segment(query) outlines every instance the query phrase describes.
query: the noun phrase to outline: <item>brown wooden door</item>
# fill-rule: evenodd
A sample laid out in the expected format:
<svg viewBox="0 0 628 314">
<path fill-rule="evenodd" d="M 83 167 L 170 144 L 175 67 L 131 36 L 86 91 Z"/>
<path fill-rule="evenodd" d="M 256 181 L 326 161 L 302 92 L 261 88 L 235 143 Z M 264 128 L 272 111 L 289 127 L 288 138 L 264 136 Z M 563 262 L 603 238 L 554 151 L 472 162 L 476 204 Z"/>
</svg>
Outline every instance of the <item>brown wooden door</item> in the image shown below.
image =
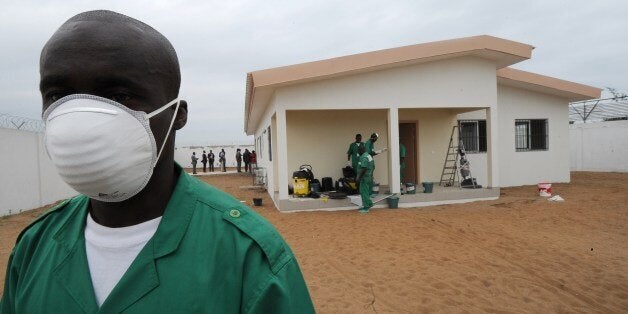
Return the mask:
<svg viewBox="0 0 628 314">
<path fill-rule="evenodd" d="M 411 182 L 416 184 L 418 176 L 418 167 L 417 132 L 417 125 L 414 121 L 410 123 L 399 123 L 399 135 L 400 143 L 406 147 L 406 156 L 405 161 L 406 167 L 403 171 L 403 179 L 404 183 Z"/>
</svg>

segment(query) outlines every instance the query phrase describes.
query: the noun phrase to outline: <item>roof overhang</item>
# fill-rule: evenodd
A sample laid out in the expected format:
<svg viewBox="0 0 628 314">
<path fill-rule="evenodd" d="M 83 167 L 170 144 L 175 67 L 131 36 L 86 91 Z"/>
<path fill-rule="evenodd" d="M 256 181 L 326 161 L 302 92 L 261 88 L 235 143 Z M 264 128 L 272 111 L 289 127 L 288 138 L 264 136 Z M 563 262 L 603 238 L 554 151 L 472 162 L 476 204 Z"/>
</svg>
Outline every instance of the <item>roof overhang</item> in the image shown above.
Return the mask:
<svg viewBox="0 0 628 314">
<path fill-rule="evenodd" d="M 256 114 L 262 115 L 276 87 L 319 80 L 416 64 L 464 56 L 475 56 L 495 61 L 496 70 L 530 58 L 533 46 L 517 42 L 485 35 L 478 36 L 433 42 L 376 51 L 311 62 L 256 71 L 247 74 L 247 80 L 245 100 L 245 132 L 249 135 L 253 134 L 255 125 L 258 121 L 251 123 L 251 116 L 254 106 Z"/>
<path fill-rule="evenodd" d="M 602 90 L 598 88 L 568 81 L 538 74 L 510 68 L 497 69 L 497 80 L 498 84 L 515 87 L 542 93 L 559 96 L 567 99 L 571 102 L 575 101 L 600 98 Z"/>
</svg>

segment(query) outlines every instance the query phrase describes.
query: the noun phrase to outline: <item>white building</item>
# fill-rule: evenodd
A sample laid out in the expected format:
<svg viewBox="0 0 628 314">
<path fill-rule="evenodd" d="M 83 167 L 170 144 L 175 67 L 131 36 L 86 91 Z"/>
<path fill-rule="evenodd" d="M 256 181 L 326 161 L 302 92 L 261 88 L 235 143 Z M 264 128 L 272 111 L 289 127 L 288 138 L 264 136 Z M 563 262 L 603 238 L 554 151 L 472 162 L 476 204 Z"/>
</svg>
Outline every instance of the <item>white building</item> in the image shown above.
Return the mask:
<svg viewBox="0 0 628 314">
<path fill-rule="evenodd" d="M 280 210 L 351 207 L 348 203 L 294 202 L 288 192 L 292 172 L 302 164 L 312 164 L 316 178 L 329 177 L 337 179 L 346 160 L 346 149 L 356 133 L 361 133 L 366 141 L 372 132 L 380 133 L 376 148 L 390 148 L 387 152 L 376 157 L 375 181 L 388 186 L 392 193 L 400 193 L 399 157 L 399 140 L 403 142 L 408 152 L 405 177 L 414 182 L 439 182 L 452 129 L 460 121 L 466 144 L 479 153 L 470 155 L 473 174 L 486 189 L 477 190 L 439 189 L 429 195 L 403 195 L 399 207 L 461 202 L 480 199 L 493 199 L 499 197 L 499 187 L 537 183 L 541 181 L 569 182 L 569 153 L 568 102 L 599 97 L 601 89 L 513 69 L 508 66 L 531 58 L 533 46 L 490 36 L 477 36 L 377 51 L 252 72 L 247 75 L 245 111 L 245 133 L 255 136 L 259 166 L 266 168 L 269 193 Z"/>
</svg>

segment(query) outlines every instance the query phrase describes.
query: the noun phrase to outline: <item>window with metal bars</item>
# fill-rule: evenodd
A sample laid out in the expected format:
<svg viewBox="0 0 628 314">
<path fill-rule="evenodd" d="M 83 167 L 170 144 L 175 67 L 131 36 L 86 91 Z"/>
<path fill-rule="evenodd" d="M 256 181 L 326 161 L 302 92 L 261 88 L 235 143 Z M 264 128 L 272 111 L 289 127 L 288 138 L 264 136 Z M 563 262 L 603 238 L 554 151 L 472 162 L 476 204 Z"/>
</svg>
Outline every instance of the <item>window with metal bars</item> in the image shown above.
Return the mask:
<svg viewBox="0 0 628 314">
<path fill-rule="evenodd" d="M 462 142 L 467 153 L 479 153 L 487 151 L 487 143 L 486 120 L 459 120 L 459 135 Z"/>
<path fill-rule="evenodd" d="M 515 145 L 516 151 L 527 151 L 548 150 L 548 119 L 517 119 L 515 122 Z"/>
</svg>

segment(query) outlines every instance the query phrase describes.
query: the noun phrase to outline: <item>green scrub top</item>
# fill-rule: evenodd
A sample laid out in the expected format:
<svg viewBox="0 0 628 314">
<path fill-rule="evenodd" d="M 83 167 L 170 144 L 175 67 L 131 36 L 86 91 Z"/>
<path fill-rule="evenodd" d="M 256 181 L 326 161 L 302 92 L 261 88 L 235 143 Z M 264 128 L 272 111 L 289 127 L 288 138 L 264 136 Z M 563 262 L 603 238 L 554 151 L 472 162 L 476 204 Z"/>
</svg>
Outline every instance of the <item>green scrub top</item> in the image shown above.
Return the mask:
<svg viewBox="0 0 628 314">
<path fill-rule="evenodd" d="M 351 160 L 354 170 L 358 171 L 357 170 L 357 167 L 356 167 L 359 161 L 359 157 L 360 157 L 358 149 L 361 144 L 364 144 L 361 142 L 355 142 L 351 143 L 346 154 L 351 156 Z"/>
<path fill-rule="evenodd" d="M 367 151 L 360 156 L 359 171 L 358 175 L 360 173 L 361 173 L 364 168 L 366 168 L 366 171 L 363 177 L 360 178 L 360 181 L 365 181 L 372 180 L 373 173 L 374 167 L 374 159 Z"/>
<path fill-rule="evenodd" d="M 373 153 L 374 149 L 374 144 L 372 140 L 370 139 L 366 141 L 364 145 L 365 145 L 365 152 L 371 154 Z"/>
<path fill-rule="evenodd" d="M 85 251 L 84 230 L 89 201 L 86 196 L 81 195 L 60 204 L 35 221 L 21 233 L 9 259 L 4 291 L 0 305 L 0 313 L 277 313 L 314 313 L 312 302 L 298 264 L 291 250 L 279 234 L 266 220 L 231 196 L 188 175 L 178 165 L 179 179 L 156 232 L 139 254 L 99 309 L 97 305 Z"/>
<path fill-rule="evenodd" d="M 406 149 L 404 145 L 400 143 L 399 144 L 400 158 L 405 158 L 406 156 Z"/>
</svg>

